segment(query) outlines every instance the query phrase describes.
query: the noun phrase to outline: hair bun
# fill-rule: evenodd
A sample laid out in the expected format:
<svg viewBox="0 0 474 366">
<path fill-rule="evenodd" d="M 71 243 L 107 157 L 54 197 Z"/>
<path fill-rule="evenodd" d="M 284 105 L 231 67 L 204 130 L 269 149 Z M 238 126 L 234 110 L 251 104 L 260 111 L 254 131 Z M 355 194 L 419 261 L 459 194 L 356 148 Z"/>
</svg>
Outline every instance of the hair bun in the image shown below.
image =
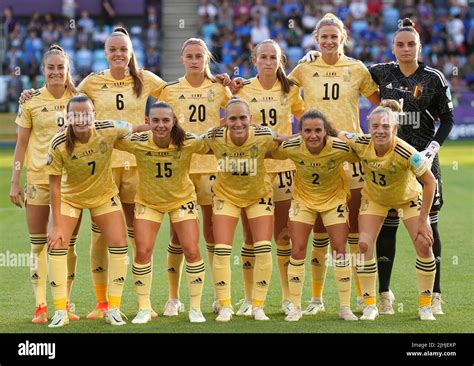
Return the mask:
<svg viewBox="0 0 474 366">
<path fill-rule="evenodd" d="M 392 110 L 394 112 L 401 112 L 401 107 L 399 102 L 393 99 L 382 99 L 380 105 L 382 107 L 388 108 Z"/>
<path fill-rule="evenodd" d="M 404 18 L 402 21 L 402 26 L 405 27 L 415 27 L 415 23 L 412 19 L 408 18 Z"/>
</svg>

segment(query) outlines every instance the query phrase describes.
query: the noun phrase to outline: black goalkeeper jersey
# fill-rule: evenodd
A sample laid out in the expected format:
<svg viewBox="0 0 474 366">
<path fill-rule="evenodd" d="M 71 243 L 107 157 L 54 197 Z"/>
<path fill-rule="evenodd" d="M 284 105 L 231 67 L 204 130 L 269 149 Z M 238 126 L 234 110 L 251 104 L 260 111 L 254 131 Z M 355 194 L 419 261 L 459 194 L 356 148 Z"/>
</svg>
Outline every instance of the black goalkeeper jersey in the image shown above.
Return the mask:
<svg viewBox="0 0 474 366">
<path fill-rule="evenodd" d="M 369 70 L 374 80 L 379 86 L 381 99 L 393 99 L 398 101 L 403 100 L 403 114 L 400 119 L 400 128 L 398 132 L 398 136 L 419 150 L 424 150 L 428 144 L 432 141 L 435 134 L 435 122 L 442 115 L 446 113 L 452 113 L 453 107 L 449 87 L 444 76 L 440 71 L 427 66 L 420 62 L 417 70 L 411 75 L 407 77 L 400 70 L 398 63 L 394 62 L 372 65 Z"/>
</svg>

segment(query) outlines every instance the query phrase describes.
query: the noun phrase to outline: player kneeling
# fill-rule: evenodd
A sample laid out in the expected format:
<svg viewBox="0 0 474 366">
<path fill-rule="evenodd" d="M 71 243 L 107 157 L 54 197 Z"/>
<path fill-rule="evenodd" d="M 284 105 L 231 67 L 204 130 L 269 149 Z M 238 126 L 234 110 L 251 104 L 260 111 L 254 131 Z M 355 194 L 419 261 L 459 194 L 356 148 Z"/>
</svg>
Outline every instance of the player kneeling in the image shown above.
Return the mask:
<svg viewBox="0 0 474 366">
<path fill-rule="evenodd" d="M 273 157 L 279 159 L 290 159 L 295 162 L 296 168 L 294 191 L 294 196 L 289 214 L 289 228 L 292 245 L 291 255 L 288 271 L 288 278 L 290 298 L 294 306 L 284 320 L 291 321 L 298 321 L 302 316 L 301 301 L 305 272 L 305 260 L 308 237 L 316 221 L 317 217 L 321 217 L 329 235 L 334 259 L 336 281 L 338 289 L 340 306 L 339 317 L 345 320 L 358 320 L 350 309 L 351 277 L 350 258 L 346 256 L 345 248 L 348 232 L 346 201 L 347 203 L 348 189 L 345 185 L 343 166 L 344 161 L 354 162 L 358 160 L 347 144 L 337 138 L 331 137 L 334 133 L 325 116 L 320 112 L 311 110 L 304 113 L 300 121 L 300 130 L 301 136 L 286 141 L 275 151 L 271 153 Z"/>
<path fill-rule="evenodd" d="M 206 322 L 200 308 L 205 275 L 205 267 L 198 248 L 199 238 L 199 227 L 197 218 L 196 195 L 189 173 L 191 158 L 194 153 L 206 154 L 209 150 L 200 137 L 186 132 L 180 127 L 171 107 L 162 101 L 151 105 L 149 116 L 149 124 L 152 130 L 143 133 L 130 135 L 116 143 L 115 148 L 133 153 L 138 161 L 139 183 L 135 200 L 135 218 L 134 225 L 136 246 L 137 250 L 132 269 L 135 290 L 138 296 L 139 311 L 131 323 L 140 324 L 150 322 L 152 315 L 150 297 L 152 278 L 152 254 L 158 232 L 165 213 L 169 214 L 172 228 L 176 232 L 183 249 L 186 262 L 186 275 L 190 298 L 189 318 L 191 322 Z"/>
<path fill-rule="evenodd" d="M 359 220 L 360 237 L 359 242 L 360 251 L 364 258 L 356 264 L 364 299 L 365 306 L 361 320 L 374 320 L 378 315 L 376 304 L 376 283 L 377 269 L 374 254 L 374 247 L 380 229 L 389 210 L 396 209 L 402 217 L 416 250 L 416 272 L 419 296 L 419 316 L 421 320 L 435 320 L 430 306 L 436 270 L 435 260 L 432 249 L 433 236 L 428 217 L 436 187 L 435 178 L 429 169 L 429 165 L 413 147 L 396 136 L 398 121 L 398 113 L 393 112 L 391 105 L 399 103 L 391 99 L 372 111 L 368 118 L 370 135 L 359 135 L 341 132 L 338 136 L 349 144 L 363 163 L 366 178 L 363 189 Z M 418 181 L 422 182 L 423 188 Z"/>
</svg>

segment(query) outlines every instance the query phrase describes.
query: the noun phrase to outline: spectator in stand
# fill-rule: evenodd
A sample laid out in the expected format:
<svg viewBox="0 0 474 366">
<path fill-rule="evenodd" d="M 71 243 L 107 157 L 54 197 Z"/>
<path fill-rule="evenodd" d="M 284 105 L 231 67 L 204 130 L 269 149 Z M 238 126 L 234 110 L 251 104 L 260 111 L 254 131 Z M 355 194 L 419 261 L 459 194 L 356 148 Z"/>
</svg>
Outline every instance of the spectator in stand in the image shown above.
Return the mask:
<svg viewBox="0 0 474 366">
<path fill-rule="evenodd" d="M 10 73 L 7 83 L 7 96 L 8 112 L 12 113 L 16 113 L 18 110 L 18 99 L 23 89 L 23 84 L 19 74 L 15 68 L 11 68 L 9 73 Z"/>
<path fill-rule="evenodd" d="M 267 26 L 262 23 L 262 21 L 258 15 L 253 22 L 253 24 L 251 30 L 251 41 L 253 45 L 255 45 L 261 42 L 266 39 L 270 39 L 270 32 Z"/>
<path fill-rule="evenodd" d="M 89 35 L 93 34 L 94 28 L 94 21 L 89 17 L 89 13 L 85 10 L 81 12 L 81 18 L 77 21 L 77 25 L 83 28 L 85 33 Z"/>
<path fill-rule="evenodd" d="M 198 13 L 201 18 L 205 16 L 207 16 L 213 22 L 217 14 L 217 9 L 214 4 L 207 0 L 200 0 L 200 5 L 198 9 Z"/>
</svg>

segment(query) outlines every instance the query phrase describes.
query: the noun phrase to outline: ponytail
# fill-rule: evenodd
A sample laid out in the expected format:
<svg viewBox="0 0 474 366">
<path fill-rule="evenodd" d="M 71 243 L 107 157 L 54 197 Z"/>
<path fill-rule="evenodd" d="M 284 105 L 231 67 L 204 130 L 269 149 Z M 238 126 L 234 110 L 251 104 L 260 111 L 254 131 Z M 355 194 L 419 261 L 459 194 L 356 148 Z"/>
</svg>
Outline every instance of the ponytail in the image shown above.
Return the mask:
<svg viewBox="0 0 474 366">
<path fill-rule="evenodd" d="M 133 80 L 134 86 L 133 85 L 134 94 L 139 98 L 143 92 L 144 84 L 143 78 L 139 69 L 137 60 L 129 34 L 127 30 L 123 27 L 115 27 L 112 33 L 108 37 L 105 43 L 107 44 L 107 42 L 110 38 L 119 36 L 126 38 L 130 48 L 130 60 L 128 65 L 130 74 Z"/>
</svg>

